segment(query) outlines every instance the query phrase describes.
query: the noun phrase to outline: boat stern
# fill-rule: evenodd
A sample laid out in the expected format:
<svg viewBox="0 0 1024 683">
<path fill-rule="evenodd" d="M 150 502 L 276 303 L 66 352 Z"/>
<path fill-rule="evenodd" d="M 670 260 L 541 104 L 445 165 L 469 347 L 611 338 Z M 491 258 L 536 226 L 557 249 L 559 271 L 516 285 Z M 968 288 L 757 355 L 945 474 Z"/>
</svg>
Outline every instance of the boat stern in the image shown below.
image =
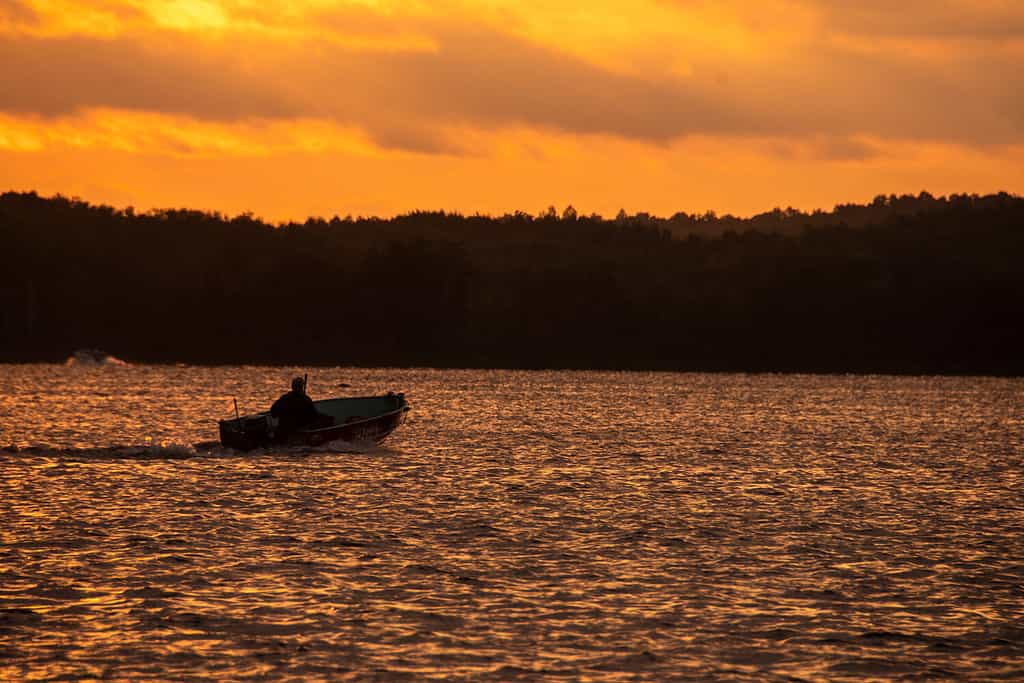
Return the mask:
<svg viewBox="0 0 1024 683">
<path fill-rule="evenodd" d="M 219 421 L 219 432 L 222 445 L 239 450 L 250 450 L 269 443 L 272 438 L 272 431 L 267 414 L 254 415 L 233 419 Z"/>
</svg>

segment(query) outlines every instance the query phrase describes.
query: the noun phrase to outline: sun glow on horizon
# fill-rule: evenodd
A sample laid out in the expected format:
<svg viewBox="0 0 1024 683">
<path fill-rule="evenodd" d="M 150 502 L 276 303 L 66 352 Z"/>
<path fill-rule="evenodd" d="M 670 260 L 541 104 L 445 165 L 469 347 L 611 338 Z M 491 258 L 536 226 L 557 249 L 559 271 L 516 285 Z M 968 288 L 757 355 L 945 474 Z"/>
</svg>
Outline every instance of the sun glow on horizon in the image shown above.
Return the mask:
<svg viewBox="0 0 1024 683">
<path fill-rule="evenodd" d="M 1008 3 L 955 0 L 940 7 L 916 0 L 897 12 L 874 2 L 850 7 L 822 0 L 770 0 L 760 5 L 654 0 L 572 3 L 498 0 L 253 2 L 249 0 L 10 0 L 0 5 L 0 186 L 66 192 L 114 203 L 239 206 L 279 218 L 354 210 L 391 214 L 417 208 L 499 212 L 566 203 L 604 213 L 622 207 L 665 213 L 706 210 L 749 214 L 781 204 L 816 209 L 891 192 L 1024 191 L 1024 87 L 1017 67 L 1024 52 L 1024 9 Z"/>
</svg>

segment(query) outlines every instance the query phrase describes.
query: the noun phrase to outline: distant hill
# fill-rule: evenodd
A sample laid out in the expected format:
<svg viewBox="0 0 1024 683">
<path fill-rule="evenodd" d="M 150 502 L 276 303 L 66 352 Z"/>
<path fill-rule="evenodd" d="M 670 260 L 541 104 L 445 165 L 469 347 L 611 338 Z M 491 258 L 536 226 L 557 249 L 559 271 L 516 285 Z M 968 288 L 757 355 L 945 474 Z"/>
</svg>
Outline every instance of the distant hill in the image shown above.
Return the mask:
<svg viewBox="0 0 1024 683">
<path fill-rule="evenodd" d="M 99 347 L 132 362 L 267 363 L 764 371 L 1024 374 L 1024 199 L 1009 194 L 878 197 L 868 205 L 842 205 L 829 212 L 772 211 L 752 217 L 619 215 L 609 219 L 550 209 L 539 217 L 521 213 L 496 217 L 421 211 L 389 219 L 338 217 L 272 226 L 250 215 L 232 217 L 187 210 L 133 212 L 66 198 L 10 193 L 0 195 L 0 361 L 62 361 L 74 348 Z"/>
</svg>

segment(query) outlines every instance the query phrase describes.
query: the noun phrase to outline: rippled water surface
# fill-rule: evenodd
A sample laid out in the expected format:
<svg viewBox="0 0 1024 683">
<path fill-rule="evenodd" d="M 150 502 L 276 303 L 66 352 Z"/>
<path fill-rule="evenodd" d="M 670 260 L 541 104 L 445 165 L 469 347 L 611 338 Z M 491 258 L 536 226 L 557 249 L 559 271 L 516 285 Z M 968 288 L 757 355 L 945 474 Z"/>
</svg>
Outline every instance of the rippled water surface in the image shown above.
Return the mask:
<svg viewBox="0 0 1024 683">
<path fill-rule="evenodd" d="M 405 391 L 412 408 L 408 421 L 380 447 L 336 443 L 322 449 L 241 453 L 217 447 L 215 418 L 229 416 L 231 396 L 250 412 L 269 406 L 297 370 L 250 368 L 0 366 L 0 679 L 237 679 L 704 680 L 1024 679 L 1024 381 L 1000 379 L 336 369 L 312 370 L 309 389 L 315 397 Z"/>
</svg>

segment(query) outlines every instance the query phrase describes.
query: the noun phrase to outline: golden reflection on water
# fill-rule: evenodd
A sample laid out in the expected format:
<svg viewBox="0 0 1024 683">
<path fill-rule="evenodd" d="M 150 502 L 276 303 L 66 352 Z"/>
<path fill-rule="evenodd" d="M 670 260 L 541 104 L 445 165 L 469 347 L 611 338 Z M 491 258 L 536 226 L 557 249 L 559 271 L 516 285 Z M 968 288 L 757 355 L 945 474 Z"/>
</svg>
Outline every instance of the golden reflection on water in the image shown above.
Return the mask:
<svg viewBox="0 0 1024 683">
<path fill-rule="evenodd" d="M 614 680 L 795 678 L 833 680 L 1014 677 L 1024 662 L 1024 508 L 1021 381 L 960 378 L 813 377 L 335 369 L 314 371 L 311 383 L 317 396 L 406 391 L 414 413 L 384 446 L 240 454 L 209 444 L 233 394 L 248 411 L 267 406 L 296 369 L 6 366 L 0 377 L 0 491 L 0 679 L 247 679 L 428 678 Z"/>
</svg>

